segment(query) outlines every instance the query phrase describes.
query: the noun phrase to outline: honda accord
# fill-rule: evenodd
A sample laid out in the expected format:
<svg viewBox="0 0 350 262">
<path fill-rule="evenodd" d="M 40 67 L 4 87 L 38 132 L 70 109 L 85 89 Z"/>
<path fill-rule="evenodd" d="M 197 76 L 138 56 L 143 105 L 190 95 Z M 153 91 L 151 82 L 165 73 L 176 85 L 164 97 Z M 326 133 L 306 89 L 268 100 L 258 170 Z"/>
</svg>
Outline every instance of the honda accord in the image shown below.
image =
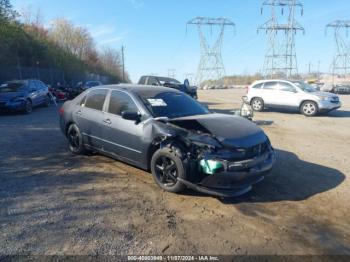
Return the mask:
<svg viewBox="0 0 350 262">
<path fill-rule="evenodd" d="M 68 139 L 70 150 L 75 154 L 82 154 L 88 151 L 95 151 L 146 170 L 150 170 L 157 185 L 167 191 L 177 193 L 187 188 L 193 189 L 205 193 L 223 197 L 237 196 L 248 192 L 254 184 L 262 180 L 272 167 L 275 161 L 275 152 L 267 136 L 259 127 L 247 120 L 238 116 L 212 113 L 205 107 L 189 96 L 177 90 L 164 87 L 133 85 L 111 85 L 95 87 L 85 91 L 73 100 L 65 102 L 60 111 L 60 126 L 63 133 Z"/>
</svg>

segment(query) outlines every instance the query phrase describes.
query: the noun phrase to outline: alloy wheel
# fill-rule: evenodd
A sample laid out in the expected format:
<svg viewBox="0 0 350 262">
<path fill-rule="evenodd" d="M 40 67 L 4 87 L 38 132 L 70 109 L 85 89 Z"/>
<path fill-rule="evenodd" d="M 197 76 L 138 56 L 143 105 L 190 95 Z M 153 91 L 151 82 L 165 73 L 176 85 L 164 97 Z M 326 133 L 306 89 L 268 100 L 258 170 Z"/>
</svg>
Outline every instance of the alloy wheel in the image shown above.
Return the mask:
<svg viewBox="0 0 350 262">
<path fill-rule="evenodd" d="M 303 107 L 303 112 L 307 115 L 311 115 L 315 114 L 316 110 L 316 106 L 312 103 L 306 103 Z"/>
<path fill-rule="evenodd" d="M 71 129 L 68 135 L 69 142 L 71 146 L 74 150 L 78 150 L 80 146 L 80 141 L 78 132 L 74 129 L 75 128 Z"/>
<path fill-rule="evenodd" d="M 263 103 L 259 100 L 255 99 L 252 104 L 253 109 L 257 111 L 261 110 L 262 104 Z"/>
<path fill-rule="evenodd" d="M 177 182 L 178 170 L 175 162 L 170 158 L 165 156 L 162 156 L 158 158 L 155 165 L 155 169 L 156 175 L 158 179 L 164 186 L 169 187 L 174 186 Z"/>
</svg>

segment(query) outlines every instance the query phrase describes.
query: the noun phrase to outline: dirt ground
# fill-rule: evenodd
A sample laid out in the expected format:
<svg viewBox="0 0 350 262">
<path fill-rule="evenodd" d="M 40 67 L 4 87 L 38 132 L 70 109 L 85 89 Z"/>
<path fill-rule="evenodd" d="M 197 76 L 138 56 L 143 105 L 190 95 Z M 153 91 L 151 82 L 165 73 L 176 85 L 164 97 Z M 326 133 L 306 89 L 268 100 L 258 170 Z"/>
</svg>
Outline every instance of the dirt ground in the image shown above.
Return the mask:
<svg viewBox="0 0 350 262">
<path fill-rule="evenodd" d="M 163 192 L 155 185 L 150 174 L 106 157 L 97 155 L 87 156 L 74 156 L 69 153 L 66 141 L 58 127 L 58 109 L 54 106 L 35 109 L 31 115 L 4 115 L 0 117 L 0 254 L 54 254 L 58 255 L 107 254 L 254 254 L 350 254 L 350 96 L 341 96 L 343 108 L 326 116 L 307 118 L 299 114 L 270 111 L 256 114 L 255 119 L 268 135 L 278 154 L 278 160 L 271 174 L 246 195 L 235 199 L 221 199 L 189 191 L 179 195 Z M 210 108 L 218 112 L 230 113 L 231 109 L 239 107 L 243 90 L 209 90 L 199 92 L 200 100 L 208 104 Z"/>
</svg>

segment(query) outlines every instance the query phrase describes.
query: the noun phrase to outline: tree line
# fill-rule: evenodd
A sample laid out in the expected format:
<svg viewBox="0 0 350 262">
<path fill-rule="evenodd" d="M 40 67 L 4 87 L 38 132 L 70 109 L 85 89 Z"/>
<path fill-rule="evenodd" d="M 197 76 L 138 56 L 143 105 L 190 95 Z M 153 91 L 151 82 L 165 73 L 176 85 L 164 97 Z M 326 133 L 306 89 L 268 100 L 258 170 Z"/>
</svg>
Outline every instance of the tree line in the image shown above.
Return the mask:
<svg viewBox="0 0 350 262">
<path fill-rule="evenodd" d="M 59 18 L 50 23 L 50 27 L 44 27 L 41 15 L 39 11 L 35 13 L 30 10 L 25 10 L 21 14 L 14 9 L 9 0 L 0 0 L 0 65 L 48 68 L 55 68 L 63 70 L 67 77 L 79 74 L 93 73 L 106 76 L 114 83 L 123 81 L 122 64 L 120 52 L 111 48 L 98 49 L 94 40 L 90 33 L 86 28 L 74 25 L 73 23 L 63 18 Z M 125 72 L 124 79 L 125 82 L 129 82 L 129 76 Z"/>
</svg>

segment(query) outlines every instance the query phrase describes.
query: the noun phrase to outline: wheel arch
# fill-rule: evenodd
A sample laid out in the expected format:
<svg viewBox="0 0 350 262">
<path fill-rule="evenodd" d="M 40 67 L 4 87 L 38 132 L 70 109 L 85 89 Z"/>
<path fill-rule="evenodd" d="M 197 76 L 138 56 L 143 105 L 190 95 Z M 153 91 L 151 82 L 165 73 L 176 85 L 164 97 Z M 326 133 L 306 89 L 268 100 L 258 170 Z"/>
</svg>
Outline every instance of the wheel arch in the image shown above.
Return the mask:
<svg viewBox="0 0 350 262">
<path fill-rule="evenodd" d="M 319 106 L 317 101 L 310 99 L 305 99 L 301 101 L 299 105 L 299 110 L 301 110 L 302 105 L 306 102 L 312 102 L 316 104 L 317 110 L 319 109 Z"/>
<path fill-rule="evenodd" d="M 167 147 L 171 148 L 175 146 L 181 150 L 181 151 L 185 151 L 187 147 L 185 143 L 180 139 L 176 137 L 157 136 L 159 137 L 154 138 L 147 150 L 147 170 L 150 170 L 151 162 L 152 157 L 157 150 L 163 148 Z"/>
<path fill-rule="evenodd" d="M 255 99 L 261 99 L 265 105 L 265 102 L 263 98 L 259 96 L 255 96 L 251 97 L 251 98 L 249 102 L 251 106 L 253 101 Z"/>
</svg>

